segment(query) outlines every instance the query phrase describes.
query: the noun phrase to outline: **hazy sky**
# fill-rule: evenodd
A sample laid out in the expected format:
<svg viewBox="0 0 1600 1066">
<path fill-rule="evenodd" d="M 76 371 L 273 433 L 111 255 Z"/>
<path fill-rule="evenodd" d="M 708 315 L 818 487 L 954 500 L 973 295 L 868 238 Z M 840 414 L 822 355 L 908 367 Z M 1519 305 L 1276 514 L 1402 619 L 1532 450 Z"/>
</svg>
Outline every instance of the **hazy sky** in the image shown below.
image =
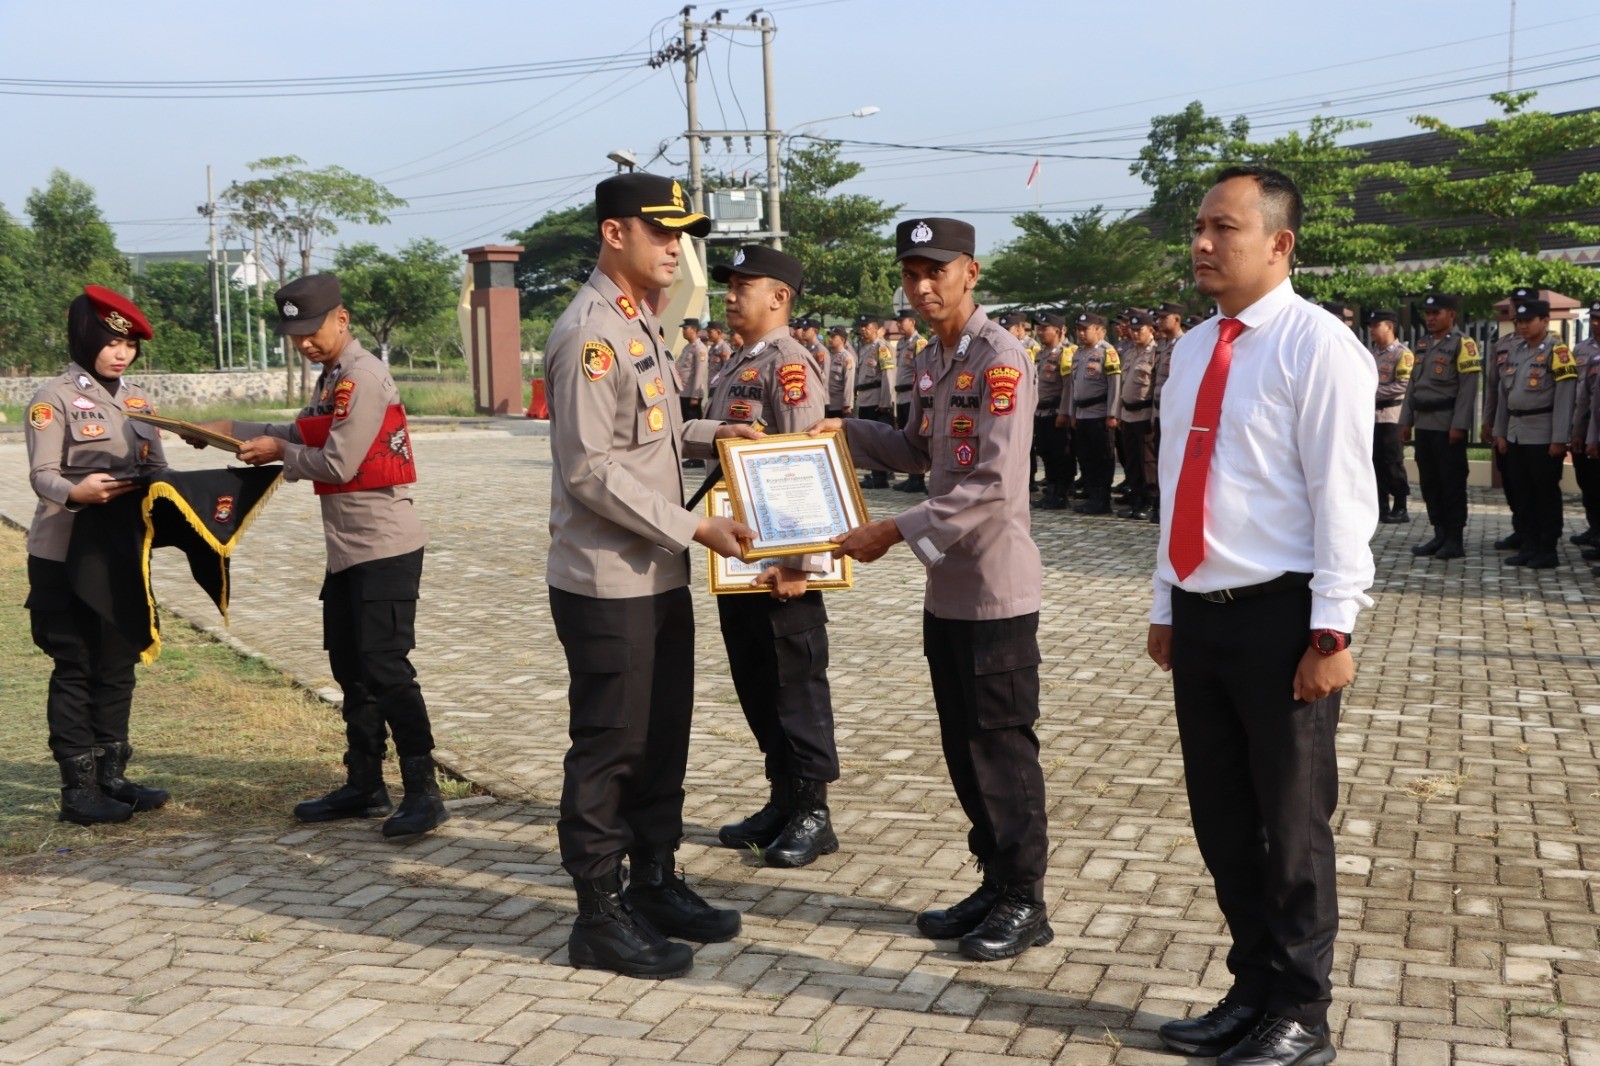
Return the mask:
<svg viewBox="0 0 1600 1066">
<path fill-rule="evenodd" d="M 484 0 L 453 4 L 407 0 L 281 0 L 271 5 L 83 0 L 66 13 L 54 5 L 0 0 L 0 39 L 7 43 L 0 87 L 6 163 L 0 169 L 0 205 L 20 217 L 28 193 L 58 167 L 91 184 L 125 251 L 168 251 L 204 247 L 205 165 L 214 165 L 219 188 L 246 176 L 249 160 L 294 153 L 316 166 L 338 164 L 384 181 L 409 202 L 386 228 L 348 227 L 336 240 L 374 239 L 385 246 L 428 235 L 455 247 L 495 241 L 550 209 L 582 201 L 616 147 L 635 151 L 661 173 L 680 173 L 685 156 L 681 63 L 653 71 L 641 61 L 584 76 L 412 91 L 265 98 L 140 99 L 160 92 L 147 86 L 87 90 L 77 85 L 17 84 L 21 78 L 76 83 L 322 78 L 519 65 L 651 52 L 677 31 L 671 4 L 624 0 L 601 4 Z M 1466 125 L 1496 113 L 1486 95 L 1505 88 L 1511 0 L 1352 0 L 1336 5 L 1259 0 L 1101 3 L 766 0 L 779 28 L 775 43 L 777 126 L 786 129 L 869 105 L 882 109 L 873 117 L 833 119 L 813 128 L 837 137 L 918 146 L 1053 140 L 1049 148 L 1018 147 L 1019 156 L 981 156 L 865 145 L 847 149 L 869 169 L 849 188 L 906 205 L 907 213 L 950 213 L 976 223 L 982 248 L 1010 237 L 1009 216 L 1040 202 L 1048 212 L 1138 207 L 1146 195 L 1126 162 L 1143 142 L 1150 118 L 1199 98 L 1211 113 L 1250 115 L 1260 136 L 1277 136 L 1319 113 L 1366 118 L 1365 140 L 1414 133 L 1409 116 L 1426 112 Z M 1562 111 L 1600 104 L 1600 3 L 1521 0 L 1516 5 L 1516 88 L 1541 88 L 1537 106 Z M 760 53 L 756 34 L 714 36 L 701 63 L 700 102 L 703 126 L 761 127 Z M 750 151 L 714 144 L 707 165 L 739 170 L 763 167 L 759 140 Z M 1036 152 L 1097 158 L 1043 158 L 1038 188 L 1023 186 Z M 118 92 L 122 99 L 19 95 L 38 92 Z M 717 5 L 702 3 L 695 16 L 708 19 Z"/>
</svg>

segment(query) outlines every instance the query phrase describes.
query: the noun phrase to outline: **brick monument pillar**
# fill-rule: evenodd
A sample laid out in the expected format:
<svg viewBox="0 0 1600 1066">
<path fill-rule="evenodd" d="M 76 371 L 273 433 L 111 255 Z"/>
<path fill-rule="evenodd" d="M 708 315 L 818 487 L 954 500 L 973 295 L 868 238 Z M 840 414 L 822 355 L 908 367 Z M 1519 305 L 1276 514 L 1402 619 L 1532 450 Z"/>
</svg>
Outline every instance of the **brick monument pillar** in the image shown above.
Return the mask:
<svg viewBox="0 0 1600 1066">
<path fill-rule="evenodd" d="M 520 294 L 515 281 L 514 267 L 524 249 L 520 246 L 487 245 L 464 250 L 472 271 L 472 290 L 470 296 L 470 346 L 466 357 L 471 370 L 475 410 L 481 414 L 521 414 L 524 410 L 520 345 Z"/>
</svg>

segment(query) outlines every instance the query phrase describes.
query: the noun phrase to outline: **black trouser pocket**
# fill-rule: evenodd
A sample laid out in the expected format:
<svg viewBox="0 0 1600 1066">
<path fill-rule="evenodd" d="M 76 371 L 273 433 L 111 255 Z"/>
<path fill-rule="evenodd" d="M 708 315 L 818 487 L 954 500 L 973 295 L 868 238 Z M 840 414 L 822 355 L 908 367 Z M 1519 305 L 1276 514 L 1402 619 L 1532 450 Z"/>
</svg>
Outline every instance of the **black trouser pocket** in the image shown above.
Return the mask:
<svg viewBox="0 0 1600 1066">
<path fill-rule="evenodd" d="M 623 727 L 627 723 L 628 697 L 627 687 L 631 657 L 630 642 L 621 638 L 589 638 L 578 642 L 564 644 L 570 677 L 570 723 L 573 730 L 614 729 Z"/>
<path fill-rule="evenodd" d="M 977 724 L 982 729 L 1008 728 L 1031 725 L 1038 718 L 1040 688 L 1038 670 L 1041 657 L 1037 641 L 1037 618 L 1036 614 L 1006 620 L 975 628 L 973 645 L 974 707 Z"/>
<path fill-rule="evenodd" d="M 779 686 L 801 683 L 825 671 L 828 665 L 827 617 L 821 593 L 813 591 L 794 601 L 779 605 L 770 612 Z"/>
</svg>

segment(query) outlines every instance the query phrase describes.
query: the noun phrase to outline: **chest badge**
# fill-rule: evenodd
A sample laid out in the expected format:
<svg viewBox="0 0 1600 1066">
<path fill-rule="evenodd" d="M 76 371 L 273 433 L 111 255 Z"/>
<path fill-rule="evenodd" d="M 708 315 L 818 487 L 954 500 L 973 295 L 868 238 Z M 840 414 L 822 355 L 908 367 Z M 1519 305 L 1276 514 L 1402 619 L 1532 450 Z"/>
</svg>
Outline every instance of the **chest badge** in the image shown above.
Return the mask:
<svg viewBox="0 0 1600 1066">
<path fill-rule="evenodd" d="M 957 377 L 955 384 L 957 391 L 963 391 L 970 389 L 974 382 L 974 375 L 969 372 L 960 372 Z"/>
<path fill-rule="evenodd" d="M 970 436 L 974 427 L 974 422 L 972 418 L 967 416 L 957 416 L 951 422 L 951 435 L 957 437 L 965 437 Z"/>
<path fill-rule="evenodd" d="M 742 382 L 755 382 L 759 377 L 759 369 L 755 368 L 749 368 L 740 372 L 739 379 Z"/>
<path fill-rule="evenodd" d="M 630 355 L 635 357 L 643 355 L 645 351 L 645 345 L 641 340 L 635 339 L 630 340 L 628 350 Z"/>
<path fill-rule="evenodd" d="M 926 394 L 932 392 L 934 385 L 934 381 L 929 372 L 924 371 L 918 382 L 918 386 L 921 393 Z"/>
<path fill-rule="evenodd" d="M 141 411 L 146 409 L 149 406 L 147 401 L 141 397 L 128 397 L 124 402 L 125 408 L 129 410 Z"/>
<path fill-rule="evenodd" d="M 647 416 L 647 425 L 652 432 L 659 432 L 664 428 L 666 420 L 664 411 L 659 405 L 651 408 Z"/>
<path fill-rule="evenodd" d="M 919 430 L 919 435 L 926 437 L 930 434 L 932 417 L 931 413 L 925 411 L 922 415 Z"/>
<path fill-rule="evenodd" d="M 976 452 L 969 441 L 963 441 L 954 448 L 954 457 L 958 465 L 965 467 L 973 465 Z"/>
<path fill-rule="evenodd" d="M 82 432 L 85 437 L 93 438 L 97 438 L 105 434 L 106 430 L 104 426 L 99 423 L 92 422 L 83 425 Z"/>
<path fill-rule="evenodd" d="M 72 401 L 72 406 L 81 410 L 93 410 L 96 406 L 94 401 L 82 396 L 77 396 Z"/>
</svg>

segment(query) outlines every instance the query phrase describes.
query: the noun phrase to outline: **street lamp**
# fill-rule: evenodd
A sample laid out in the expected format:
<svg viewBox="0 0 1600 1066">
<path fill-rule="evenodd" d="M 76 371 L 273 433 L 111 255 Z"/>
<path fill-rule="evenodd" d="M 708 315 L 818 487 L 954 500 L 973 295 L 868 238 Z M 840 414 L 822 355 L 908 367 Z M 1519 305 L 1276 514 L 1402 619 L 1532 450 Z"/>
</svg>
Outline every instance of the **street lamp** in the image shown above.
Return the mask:
<svg viewBox="0 0 1600 1066">
<path fill-rule="evenodd" d="M 781 202 L 781 168 L 778 164 L 776 151 L 769 156 L 771 163 L 769 176 L 770 196 L 768 227 L 772 233 L 772 248 L 782 250 Z M 846 113 L 818 118 L 795 125 L 781 135 L 780 141 L 790 139 L 797 131 L 826 122 L 846 118 L 866 118 L 882 110 L 876 105 L 868 105 Z"/>
<path fill-rule="evenodd" d="M 637 167 L 637 158 L 633 151 L 625 149 L 617 149 L 607 154 L 607 159 L 617 165 L 617 173 L 621 173 L 625 167 L 630 173 Z"/>
</svg>

